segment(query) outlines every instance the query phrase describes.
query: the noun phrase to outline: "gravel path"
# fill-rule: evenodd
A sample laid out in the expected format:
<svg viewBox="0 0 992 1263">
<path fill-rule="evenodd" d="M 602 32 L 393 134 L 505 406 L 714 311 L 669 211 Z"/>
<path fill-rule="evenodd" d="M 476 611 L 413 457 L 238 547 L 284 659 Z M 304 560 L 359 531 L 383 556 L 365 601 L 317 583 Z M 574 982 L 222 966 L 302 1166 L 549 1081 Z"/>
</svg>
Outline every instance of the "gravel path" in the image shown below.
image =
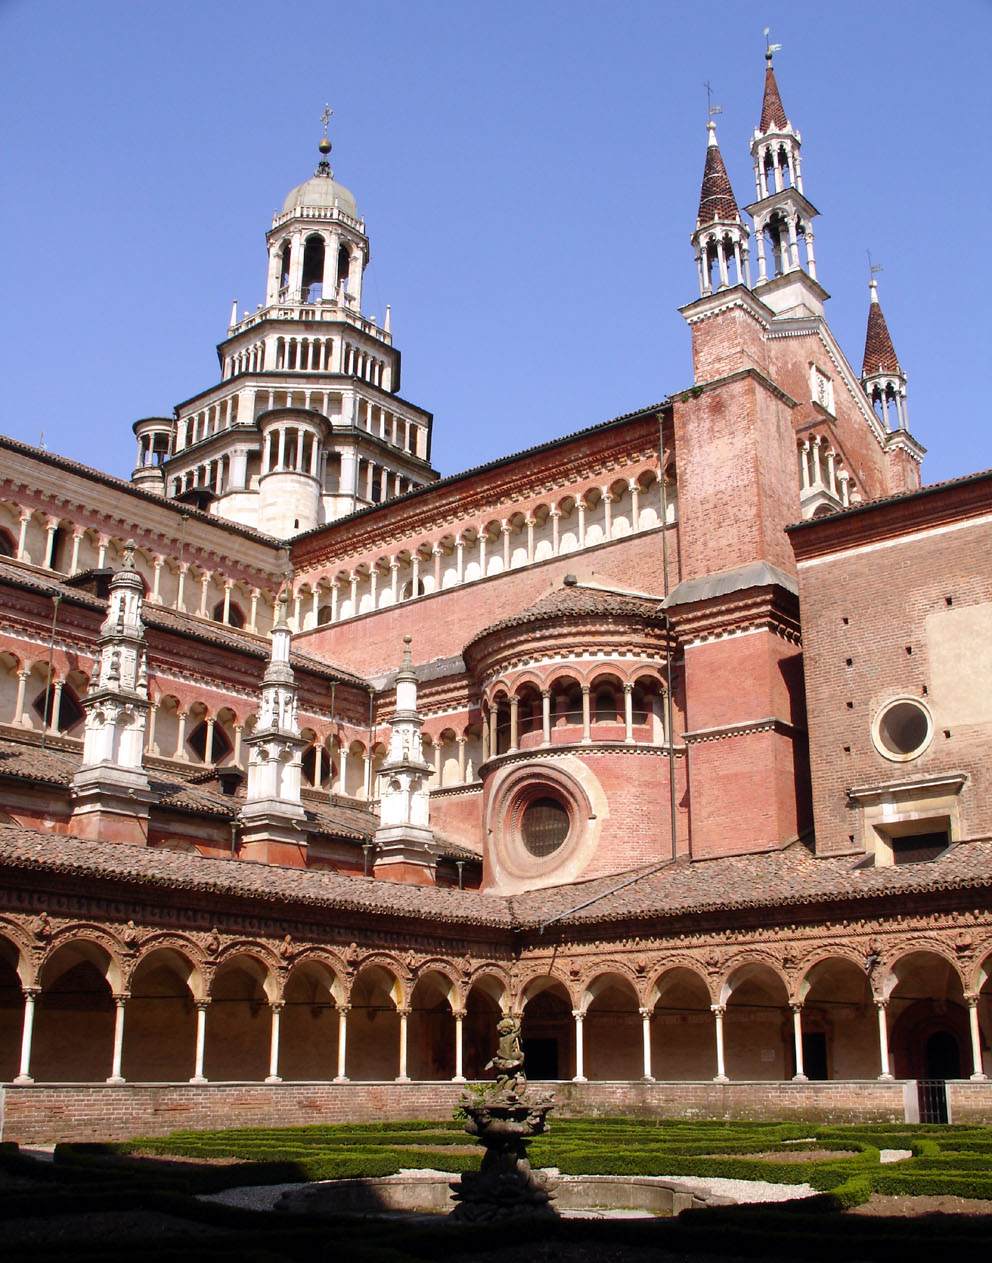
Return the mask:
<svg viewBox="0 0 992 1263">
<path fill-rule="evenodd" d="M 271 1211 L 282 1194 L 289 1190 L 304 1187 L 300 1182 L 231 1188 L 214 1194 L 200 1194 L 198 1200 L 252 1210 Z"/>
</svg>

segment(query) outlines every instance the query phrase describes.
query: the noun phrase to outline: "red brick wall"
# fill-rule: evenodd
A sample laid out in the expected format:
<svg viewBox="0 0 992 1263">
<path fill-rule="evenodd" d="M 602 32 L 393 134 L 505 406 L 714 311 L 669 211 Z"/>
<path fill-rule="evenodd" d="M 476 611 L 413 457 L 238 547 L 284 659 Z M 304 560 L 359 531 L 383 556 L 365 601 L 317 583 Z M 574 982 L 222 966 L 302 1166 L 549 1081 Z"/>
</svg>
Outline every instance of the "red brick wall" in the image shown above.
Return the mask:
<svg viewBox="0 0 992 1263">
<path fill-rule="evenodd" d="M 482 849 L 482 790 L 481 785 L 477 789 L 456 791 L 439 795 L 432 795 L 430 805 L 431 826 L 437 834 L 465 845 L 477 844 Z"/>
<path fill-rule="evenodd" d="M 989 733 L 985 726 L 939 728 L 927 752 L 908 763 L 891 762 L 877 752 L 871 738 L 871 723 L 879 707 L 892 696 L 903 694 L 925 698 L 930 679 L 925 620 L 929 613 L 947 610 L 946 598 L 950 595 L 955 609 L 992 601 L 992 531 L 987 524 L 906 539 L 884 547 L 840 553 L 826 561 L 800 567 L 800 580 L 817 848 L 828 851 L 860 844 L 860 821 L 847 800 L 847 787 L 963 771 L 970 777 L 960 796 L 964 836 L 985 836 L 992 833 L 992 768 L 988 756 Z M 962 669 L 967 669 L 967 646 L 962 646 Z"/>
<path fill-rule="evenodd" d="M 766 849 L 798 834 L 809 822 L 805 737 L 801 731 L 765 730 L 729 734 L 691 743 L 689 759 L 693 855 L 700 858 Z M 685 651 L 689 732 L 773 718 L 801 729 L 805 722 L 802 697 L 801 653 L 794 645 L 767 630 L 691 646 Z"/>
<path fill-rule="evenodd" d="M 386 1082 L 345 1084 L 223 1084 L 200 1086 L 181 1084 L 111 1086 L 107 1085 L 8 1086 L 3 1089 L 3 1140 L 29 1145 L 66 1141 L 98 1141 L 167 1134 L 173 1130 L 307 1125 L 318 1123 L 450 1119 L 463 1089 L 448 1082 L 420 1082 L 404 1085 Z M 840 1082 L 806 1083 L 640 1083 L 554 1084 L 560 1117 L 611 1115 L 707 1119 L 802 1119 L 808 1121 L 903 1121 L 906 1083 Z M 949 1086 L 956 1121 L 986 1121 L 992 1111 L 992 1083 Z M 907 1091 L 915 1100 L 915 1086 L 910 1084 Z"/>
<path fill-rule="evenodd" d="M 374 673 L 395 668 L 401 655 L 403 635 L 412 634 L 415 661 L 422 662 L 460 654 L 468 639 L 505 615 L 522 610 L 549 591 L 560 586 L 564 575 L 574 573 L 581 580 L 592 580 L 660 594 L 663 590 L 661 537 L 659 530 L 622 538 L 616 542 L 449 589 L 442 592 L 299 635 L 293 642 L 300 650 L 322 656 L 352 671 Z"/>
<path fill-rule="evenodd" d="M 763 559 L 789 572 L 795 565 L 783 528 L 799 518 L 799 485 L 795 438 L 788 406 L 763 384 L 748 375 L 713 387 L 695 398 L 684 398 L 674 405 L 675 440 L 678 469 L 682 579 L 693 579 Z"/>
</svg>

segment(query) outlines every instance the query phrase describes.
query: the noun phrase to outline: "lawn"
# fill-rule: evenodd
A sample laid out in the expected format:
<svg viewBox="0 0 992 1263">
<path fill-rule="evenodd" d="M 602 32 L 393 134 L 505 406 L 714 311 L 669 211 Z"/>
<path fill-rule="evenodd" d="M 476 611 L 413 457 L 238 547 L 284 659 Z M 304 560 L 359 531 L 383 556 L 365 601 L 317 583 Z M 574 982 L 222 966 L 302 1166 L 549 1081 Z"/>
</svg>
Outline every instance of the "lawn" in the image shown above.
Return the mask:
<svg viewBox="0 0 992 1263">
<path fill-rule="evenodd" d="M 820 1195 L 802 1201 L 688 1211 L 675 1220 L 579 1221 L 500 1228 L 498 1258 L 584 1260 L 706 1258 L 712 1260 L 774 1258 L 907 1260 L 926 1250 L 984 1250 L 992 1230 L 992 1130 L 979 1127 L 845 1126 L 751 1123 L 696 1123 L 615 1119 L 554 1121 L 551 1132 L 531 1145 L 531 1162 L 573 1174 L 694 1175 L 811 1184 Z M 142 1263 L 235 1257 L 252 1263 L 329 1256 L 332 1249 L 356 1263 L 387 1263 L 443 1257 L 454 1263 L 496 1248 L 492 1229 L 460 1228 L 442 1222 L 422 1225 L 282 1217 L 197 1201 L 197 1195 L 239 1185 L 390 1174 L 401 1168 L 476 1169 L 480 1151 L 464 1152 L 467 1138 L 459 1122 L 341 1125 L 186 1132 L 107 1145 L 59 1145 L 53 1163 L 39 1163 L 8 1145 L 0 1150 L 0 1213 L 10 1245 L 32 1246 L 32 1257 L 80 1262 L 134 1258 L 139 1245 Z M 925 1215 L 912 1219 L 843 1213 L 878 1196 L 989 1199 L 989 1215 Z M 880 1164 L 880 1149 L 911 1150 L 913 1157 L 895 1164 Z M 29 1231 L 31 1215 L 48 1227 L 38 1246 Z"/>
</svg>

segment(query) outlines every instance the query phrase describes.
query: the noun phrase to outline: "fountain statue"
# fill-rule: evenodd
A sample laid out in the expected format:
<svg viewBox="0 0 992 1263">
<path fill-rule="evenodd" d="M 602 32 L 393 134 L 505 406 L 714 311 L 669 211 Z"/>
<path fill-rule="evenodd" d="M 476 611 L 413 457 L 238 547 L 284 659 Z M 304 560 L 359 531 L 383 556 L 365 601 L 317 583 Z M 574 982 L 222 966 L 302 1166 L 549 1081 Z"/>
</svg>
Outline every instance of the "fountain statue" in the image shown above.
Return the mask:
<svg viewBox="0 0 992 1263">
<path fill-rule="evenodd" d="M 479 1171 L 465 1173 L 451 1187 L 456 1205 L 451 1218 L 476 1223 L 523 1216 L 555 1217 L 554 1185 L 542 1172 L 531 1169 L 526 1147 L 532 1139 L 548 1130 L 547 1116 L 554 1104 L 553 1094 L 537 1096 L 527 1091 L 519 1018 L 507 1015 L 497 1024 L 498 1048 L 486 1068 L 496 1071 L 496 1080 L 476 1093 L 463 1095 L 460 1107 L 468 1119 L 464 1129 L 484 1146 L 485 1151 Z"/>
</svg>

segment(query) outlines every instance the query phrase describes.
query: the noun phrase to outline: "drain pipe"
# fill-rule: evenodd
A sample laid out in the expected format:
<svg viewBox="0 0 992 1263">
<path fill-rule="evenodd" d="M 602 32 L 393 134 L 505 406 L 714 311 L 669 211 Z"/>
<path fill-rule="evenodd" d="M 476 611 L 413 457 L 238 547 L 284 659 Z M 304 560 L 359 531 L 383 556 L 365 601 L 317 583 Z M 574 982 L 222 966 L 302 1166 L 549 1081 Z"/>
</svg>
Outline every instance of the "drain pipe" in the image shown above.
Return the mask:
<svg viewBox="0 0 992 1263">
<path fill-rule="evenodd" d="M 666 608 L 665 616 L 666 638 L 665 644 L 666 696 L 666 709 L 665 724 L 668 741 L 669 793 L 671 860 L 675 861 L 677 853 L 677 810 L 675 776 L 674 738 L 672 694 L 673 690 L 671 642 L 673 631 L 670 617 Z M 670 593 L 669 574 L 667 479 L 665 469 L 665 452 L 663 438 L 663 419 L 659 413 L 659 468 L 661 485 L 662 529 L 663 591 L 666 604 Z"/>
<path fill-rule="evenodd" d="M 42 714 L 43 725 L 42 730 L 41 749 L 45 750 L 50 722 L 48 714 L 48 708 L 51 689 L 51 681 L 57 618 L 62 594 L 53 591 L 53 614 L 49 646 L 45 693 Z M 58 717 L 52 716 L 55 720 L 57 725 Z"/>
</svg>

